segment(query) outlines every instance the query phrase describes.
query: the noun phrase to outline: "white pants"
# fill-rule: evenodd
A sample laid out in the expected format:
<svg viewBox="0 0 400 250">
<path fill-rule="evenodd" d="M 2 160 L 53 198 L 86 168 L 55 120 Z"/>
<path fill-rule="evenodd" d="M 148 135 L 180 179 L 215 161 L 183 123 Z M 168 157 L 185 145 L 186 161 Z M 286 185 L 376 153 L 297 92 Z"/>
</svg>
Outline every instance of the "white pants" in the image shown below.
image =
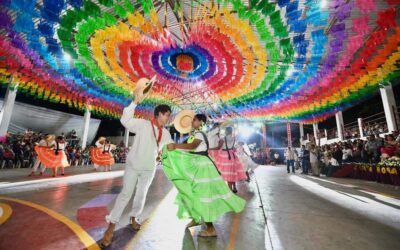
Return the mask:
<svg viewBox="0 0 400 250">
<path fill-rule="evenodd" d="M 33 164 L 32 172 L 35 173 L 39 167 L 41 162 L 40 161 L 38 158 L 35 160 L 34 166 Z M 42 163 L 40 172 L 44 173 L 46 169 L 46 168 Z"/>
<path fill-rule="evenodd" d="M 108 216 L 106 216 L 106 221 L 109 223 L 118 223 L 121 216 L 124 210 L 132 196 L 136 187 L 136 191 L 132 203 L 132 209 L 128 216 L 137 218 L 142 213 L 144 206 L 147 193 L 150 185 L 154 177 L 155 171 L 138 171 L 133 169 L 127 164 L 125 171 L 123 179 L 123 187 L 117 198 L 114 206 L 112 210 Z"/>
</svg>

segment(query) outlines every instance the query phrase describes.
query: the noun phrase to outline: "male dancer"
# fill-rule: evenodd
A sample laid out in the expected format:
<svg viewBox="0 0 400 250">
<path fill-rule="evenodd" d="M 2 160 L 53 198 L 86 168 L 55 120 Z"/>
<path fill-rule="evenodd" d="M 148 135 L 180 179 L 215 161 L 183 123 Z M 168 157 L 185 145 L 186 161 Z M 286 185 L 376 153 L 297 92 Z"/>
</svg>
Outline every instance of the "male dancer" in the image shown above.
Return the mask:
<svg viewBox="0 0 400 250">
<path fill-rule="evenodd" d="M 173 143 L 169 131 L 163 127 L 169 122 L 171 114 L 171 110 L 169 106 L 165 105 L 160 105 L 155 108 L 154 113 L 154 118 L 150 121 L 142 119 L 138 119 L 134 118 L 134 112 L 137 105 L 143 98 L 142 93 L 135 93 L 135 100 L 127 107 L 123 111 L 121 119 L 121 124 L 131 132 L 136 134 L 134 142 L 127 156 L 125 171 L 123 181 L 123 188 L 116 200 L 114 207 L 106 219 L 109 224 L 100 246 L 105 247 L 111 244 L 114 229 L 121 216 L 124 209 L 133 195 L 135 188 L 136 190 L 133 200 L 132 209 L 130 213 L 131 221 L 131 227 L 135 230 L 139 230 L 141 225 L 136 220 L 143 210 L 148 189 L 154 177 L 156 166 L 156 159 L 159 160 L 159 155 L 164 145 Z"/>
</svg>

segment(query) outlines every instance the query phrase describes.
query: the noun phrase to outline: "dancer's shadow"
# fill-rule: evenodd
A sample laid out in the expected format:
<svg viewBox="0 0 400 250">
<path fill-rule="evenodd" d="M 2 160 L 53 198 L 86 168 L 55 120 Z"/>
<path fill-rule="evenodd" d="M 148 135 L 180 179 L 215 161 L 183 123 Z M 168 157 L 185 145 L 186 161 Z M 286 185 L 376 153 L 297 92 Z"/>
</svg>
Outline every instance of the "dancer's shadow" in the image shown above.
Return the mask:
<svg viewBox="0 0 400 250">
<path fill-rule="evenodd" d="M 128 226 L 125 227 L 121 228 L 120 229 L 115 231 L 113 236 L 112 243 L 107 247 L 102 249 L 110 250 L 125 249 L 128 243 L 134 238 L 137 233 L 138 232 L 132 229 Z M 103 239 L 101 239 L 98 241 L 97 242 L 100 247 L 101 240 Z"/>
<path fill-rule="evenodd" d="M 190 230 L 186 228 L 185 232 L 182 245 L 182 250 L 196 250 L 196 249 L 200 250 L 204 249 L 205 250 L 217 250 L 217 237 L 206 238 L 198 237 L 197 238 L 197 249 L 196 246 L 195 240 Z"/>
<path fill-rule="evenodd" d="M 187 228 L 186 227 L 185 231 L 182 244 L 182 250 L 196 250 L 195 243 L 192 235 L 189 229 Z"/>
</svg>

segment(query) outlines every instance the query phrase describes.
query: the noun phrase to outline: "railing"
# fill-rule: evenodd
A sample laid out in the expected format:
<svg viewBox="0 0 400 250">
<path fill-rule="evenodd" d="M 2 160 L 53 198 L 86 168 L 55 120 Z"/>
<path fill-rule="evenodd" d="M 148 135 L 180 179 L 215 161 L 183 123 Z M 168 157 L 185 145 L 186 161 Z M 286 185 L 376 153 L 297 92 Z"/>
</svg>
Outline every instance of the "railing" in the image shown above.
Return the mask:
<svg viewBox="0 0 400 250">
<path fill-rule="evenodd" d="M 344 129 L 343 133 L 344 139 L 351 139 L 360 138 L 360 132 L 358 124 L 358 120 L 355 121 L 344 125 Z"/>
<path fill-rule="evenodd" d="M 333 129 L 328 129 L 326 130 L 327 138 L 328 140 L 336 138 L 338 138 L 337 128 L 331 128 Z"/>
<path fill-rule="evenodd" d="M 384 112 L 380 112 L 380 113 L 375 114 L 365 118 L 364 117 L 362 121 L 363 135 L 365 136 L 374 135 L 388 132 L 388 129 Z"/>
</svg>

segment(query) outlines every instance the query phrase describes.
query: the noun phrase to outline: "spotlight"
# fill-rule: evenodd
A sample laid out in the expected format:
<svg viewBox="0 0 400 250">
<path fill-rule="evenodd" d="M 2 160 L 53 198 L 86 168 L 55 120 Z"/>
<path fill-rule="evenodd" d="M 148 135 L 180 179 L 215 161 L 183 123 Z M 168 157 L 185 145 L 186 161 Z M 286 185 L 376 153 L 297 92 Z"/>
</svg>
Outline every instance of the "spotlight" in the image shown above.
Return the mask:
<svg viewBox="0 0 400 250">
<path fill-rule="evenodd" d="M 245 125 L 240 125 L 238 128 L 239 135 L 245 138 L 248 138 L 254 131 L 252 127 Z"/>
<path fill-rule="evenodd" d="M 328 1 L 326 0 L 321 0 L 320 4 L 320 8 L 326 8 L 328 4 Z"/>
<path fill-rule="evenodd" d="M 263 124 L 264 123 L 258 122 L 257 122 L 253 125 L 257 128 L 261 128 Z"/>
<path fill-rule="evenodd" d="M 64 54 L 64 59 L 68 61 L 70 61 L 72 59 L 70 55 L 71 54 L 65 53 Z"/>
</svg>

